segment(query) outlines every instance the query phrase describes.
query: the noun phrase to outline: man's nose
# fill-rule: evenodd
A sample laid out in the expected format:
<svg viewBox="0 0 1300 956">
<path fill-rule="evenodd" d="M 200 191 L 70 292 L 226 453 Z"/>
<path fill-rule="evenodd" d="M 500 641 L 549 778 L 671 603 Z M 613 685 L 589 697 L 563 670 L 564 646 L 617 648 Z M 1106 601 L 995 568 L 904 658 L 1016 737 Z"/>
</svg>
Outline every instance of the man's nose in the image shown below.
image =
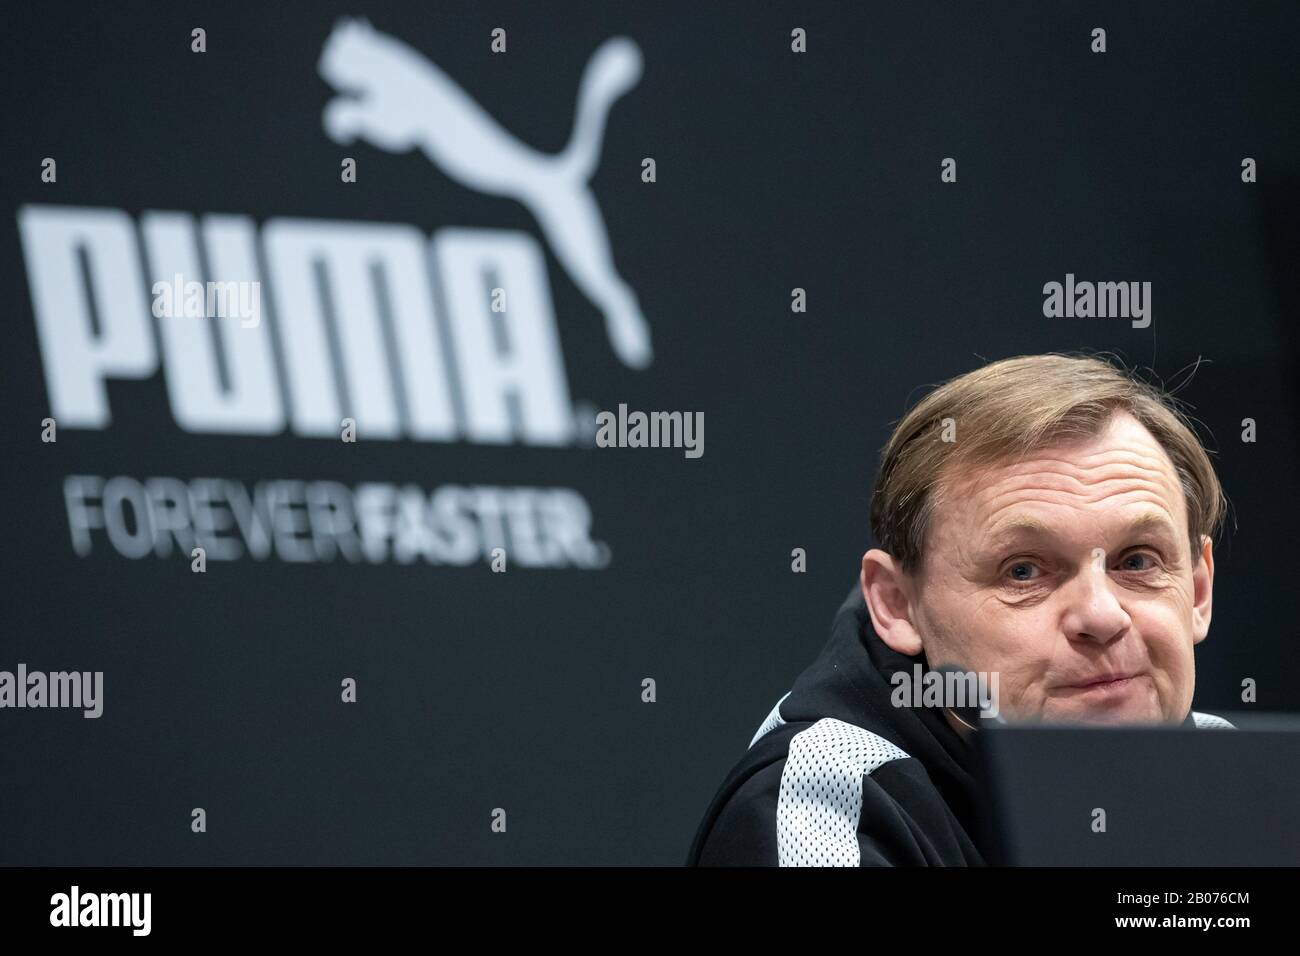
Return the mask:
<svg viewBox="0 0 1300 956">
<path fill-rule="evenodd" d="M 1094 564 L 1084 569 L 1067 585 L 1065 597 L 1068 603 L 1063 622 L 1065 633 L 1071 640 L 1088 641 L 1105 644 L 1123 635 L 1132 622 L 1118 600 L 1105 569 Z"/>
</svg>

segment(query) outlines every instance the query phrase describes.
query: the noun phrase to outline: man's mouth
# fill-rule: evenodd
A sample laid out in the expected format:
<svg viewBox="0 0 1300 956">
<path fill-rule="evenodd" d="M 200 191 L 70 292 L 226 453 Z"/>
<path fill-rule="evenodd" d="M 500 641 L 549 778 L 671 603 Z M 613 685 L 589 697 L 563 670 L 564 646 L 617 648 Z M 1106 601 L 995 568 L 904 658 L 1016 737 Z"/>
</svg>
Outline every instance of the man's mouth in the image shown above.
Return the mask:
<svg viewBox="0 0 1300 956">
<path fill-rule="evenodd" d="M 1094 693 L 1102 695 L 1123 693 L 1131 688 L 1140 675 L 1132 672 L 1110 672 L 1087 678 L 1070 684 L 1064 685 L 1063 689 L 1083 693 Z"/>
</svg>

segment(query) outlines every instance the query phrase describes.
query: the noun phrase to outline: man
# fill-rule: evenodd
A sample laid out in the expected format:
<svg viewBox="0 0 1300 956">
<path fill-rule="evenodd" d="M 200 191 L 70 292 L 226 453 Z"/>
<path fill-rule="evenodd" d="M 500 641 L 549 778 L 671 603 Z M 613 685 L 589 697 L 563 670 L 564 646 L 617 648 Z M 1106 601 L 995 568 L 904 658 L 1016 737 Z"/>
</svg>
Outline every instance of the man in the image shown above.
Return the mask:
<svg viewBox="0 0 1300 956">
<path fill-rule="evenodd" d="M 978 865 L 986 862 L 979 840 L 971 740 L 981 720 L 954 700 L 918 707 L 914 693 L 898 691 L 923 671 L 935 678 L 956 669 L 997 690 L 996 715 L 1009 722 L 1132 723 L 1230 727 L 1222 718 L 1193 712 L 1194 648 L 1209 632 L 1214 567 L 1212 545 L 1225 511 L 1225 498 L 1206 452 L 1172 399 L 1098 358 L 1043 355 L 1002 360 L 954 379 L 929 394 L 901 420 L 883 451 L 871 508 L 871 528 L 880 547 L 865 552 L 857 586 L 835 618 L 829 643 L 759 727 L 747 752 L 724 782 L 698 829 L 688 862 L 699 865 Z"/>
</svg>

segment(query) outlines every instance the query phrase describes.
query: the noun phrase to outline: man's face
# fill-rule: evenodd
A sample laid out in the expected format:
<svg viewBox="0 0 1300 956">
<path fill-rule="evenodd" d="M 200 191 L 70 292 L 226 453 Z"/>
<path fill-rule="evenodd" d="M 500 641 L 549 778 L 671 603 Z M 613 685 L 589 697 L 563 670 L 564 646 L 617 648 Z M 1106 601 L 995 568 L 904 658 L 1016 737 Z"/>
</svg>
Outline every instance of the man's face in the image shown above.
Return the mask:
<svg viewBox="0 0 1300 956">
<path fill-rule="evenodd" d="M 1213 564 L 1208 541 L 1191 554 L 1183 494 L 1171 461 L 1149 432 L 1130 415 L 1117 415 L 1098 438 L 1034 452 L 1022 462 L 994 466 L 953 481 L 936 507 L 923 566 L 911 583 L 916 623 L 930 666 L 953 664 L 966 671 L 999 672 L 999 709 L 1008 720 L 1110 722 L 1181 722 L 1190 708 L 1194 685 L 1193 647 L 1208 631 Z"/>
</svg>

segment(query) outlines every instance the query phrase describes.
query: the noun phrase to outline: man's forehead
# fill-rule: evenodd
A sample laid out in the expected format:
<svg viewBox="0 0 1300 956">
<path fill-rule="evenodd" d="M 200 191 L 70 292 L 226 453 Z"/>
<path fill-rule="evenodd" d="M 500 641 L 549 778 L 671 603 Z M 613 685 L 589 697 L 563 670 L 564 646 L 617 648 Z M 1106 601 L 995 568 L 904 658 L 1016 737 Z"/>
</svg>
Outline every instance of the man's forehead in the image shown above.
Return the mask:
<svg viewBox="0 0 1300 956">
<path fill-rule="evenodd" d="M 1115 517 L 1127 525 L 1137 521 L 1153 531 L 1162 515 L 1164 521 L 1181 527 L 1186 515 L 1181 484 L 1170 459 L 1152 435 L 1135 418 L 1118 415 L 1098 436 L 1053 445 L 1028 453 L 1018 460 L 994 463 L 948 477 L 939 496 L 936 518 L 942 523 L 945 513 L 969 532 L 1008 534 L 1052 533 L 1051 512 L 1062 507 L 1095 511 L 1122 509 Z"/>
</svg>

